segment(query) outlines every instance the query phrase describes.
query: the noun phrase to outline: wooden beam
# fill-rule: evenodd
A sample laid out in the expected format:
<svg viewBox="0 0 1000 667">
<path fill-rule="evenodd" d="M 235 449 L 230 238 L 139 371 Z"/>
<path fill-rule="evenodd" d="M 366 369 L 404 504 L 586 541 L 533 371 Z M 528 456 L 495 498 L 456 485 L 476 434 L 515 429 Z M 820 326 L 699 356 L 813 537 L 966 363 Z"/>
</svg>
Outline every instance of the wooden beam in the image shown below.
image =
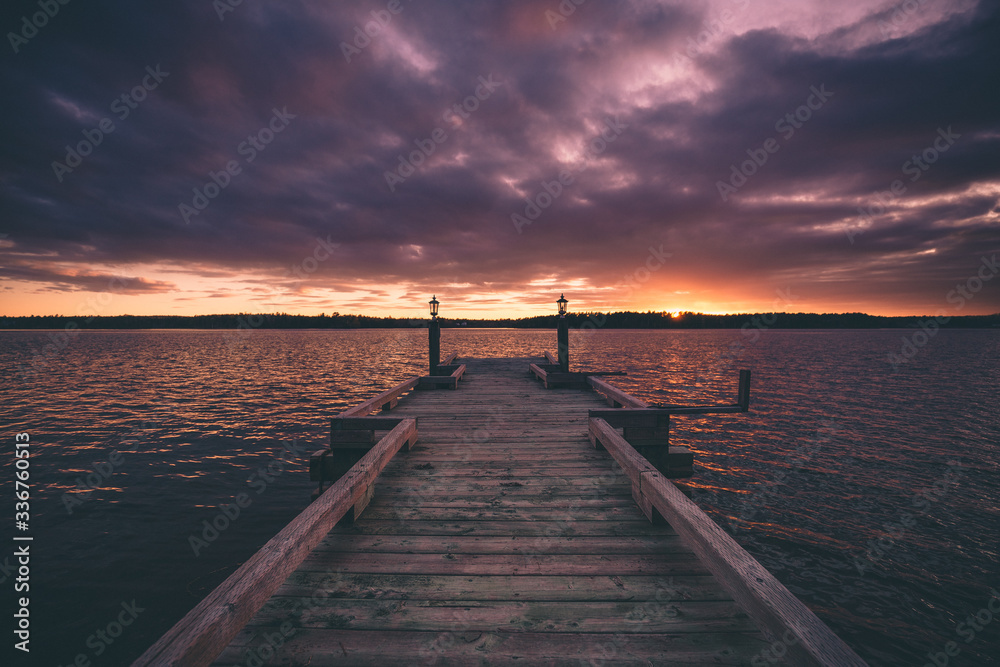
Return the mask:
<svg viewBox="0 0 1000 667">
<path fill-rule="evenodd" d="M 558 361 L 555 355 L 553 355 L 550 351 L 546 350 L 542 353 L 549 364 L 557 365 Z"/>
<path fill-rule="evenodd" d="M 740 370 L 737 403 L 743 412 L 747 412 L 749 408 L 750 390 L 751 370 Z"/>
<path fill-rule="evenodd" d="M 207 665 L 220 654 L 251 618 L 348 511 L 365 498 L 378 475 L 396 452 L 406 443 L 412 443 L 418 437 L 416 420 L 406 419 L 390 432 L 350 470 L 196 606 L 133 663 L 133 667 L 143 667 L 147 665 Z"/>
<path fill-rule="evenodd" d="M 656 468 L 633 448 L 624 439 L 606 420 L 592 417 L 589 421 L 589 433 L 592 443 L 599 444 L 612 455 L 635 486 L 640 482 L 641 474 L 645 472 L 657 472 Z"/>
<path fill-rule="evenodd" d="M 355 417 L 367 415 L 406 392 L 411 390 L 417 386 L 420 378 L 417 376 L 404 381 L 384 392 L 354 407 L 344 411 L 337 416 L 339 417 Z"/>
<path fill-rule="evenodd" d="M 596 391 L 606 396 L 618 404 L 628 408 L 648 408 L 649 404 L 596 377 L 591 376 L 587 378 L 588 384 Z"/>
<path fill-rule="evenodd" d="M 743 411 L 739 405 L 725 405 L 723 406 L 697 406 L 646 408 L 595 409 L 590 410 L 590 416 L 605 419 L 617 427 L 628 426 L 658 426 L 656 422 L 652 420 L 653 416 L 666 418 L 672 415 L 708 414 L 721 413 L 738 413 Z"/>
<path fill-rule="evenodd" d="M 366 444 L 370 447 L 375 443 L 375 433 L 371 430 L 331 430 L 329 439 L 331 447 L 340 444 L 347 444 L 355 447 Z"/>
<path fill-rule="evenodd" d="M 443 375 L 423 376 L 419 378 L 417 388 L 421 389 L 426 388 L 436 388 L 440 386 L 446 387 L 450 389 L 458 389 L 459 380 L 463 377 L 466 370 L 466 365 L 463 364 L 446 367 L 438 366 L 438 370 L 448 370 L 448 375 Z"/>
<path fill-rule="evenodd" d="M 653 509 L 677 532 L 771 641 L 782 642 L 788 652 L 788 660 L 791 664 L 825 667 L 853 666 L 864 667 L 865 663 L 811 611 L 663 475 L 653 467 L 603 419 L 590 419 L 590 436 L 598 438 L 632 481 L 638 504 L 652 521 L 656 519 Z"/>
<path fill-rule="evenodd" d="M 446 365 L 451 364 L 454 360 L 458 358 L 458 352 L 453 352 L 440 361 L 440 365 Z"/>
<path fill-rule="evenodd" d="M 336 416 L 331 419 L 331 430 L 390 430 L 396 427 L 404 419 L 402 418 L 375 416 L 351 417 L 346 417 Z"/>
<path fill-rule="evenodd" d="M 565 387 L 587 389 L 587 377 L 584 373 L 576 372 L 564 372 L 556 370 L 547 372 L 546 383 L 546 388 Z"/>
<path fill-rule="evenodd" d="M 547 371 L 543 370 L 538 364 L 532 363 L 529 366 L 529 371 L 535 374 L 537 378 L 541 380 L 544 383 L 547 377 Z"/>
<path fill-rule="evenodd" d="M 824 667 L 865 667 L 866 663 L 838 637 L 807 607 L 672 483 L 657 472 L 643 472 L 639 490 L 677 532 L 771 641 L 783 643 L 788 653 L 785 659 L 791 664 Z"/>
<path fill-rule="evenodd" d="M 669 414 L 658 415 L 658 410 L 652 409 L 628 408 L 620 408 L 616 409 L 589 409 L 589 417 L 601 419 L 606 421 L 615 428 L 654 428 L 661 426 L 660 419 L 669 419 Z"/>
</svg>

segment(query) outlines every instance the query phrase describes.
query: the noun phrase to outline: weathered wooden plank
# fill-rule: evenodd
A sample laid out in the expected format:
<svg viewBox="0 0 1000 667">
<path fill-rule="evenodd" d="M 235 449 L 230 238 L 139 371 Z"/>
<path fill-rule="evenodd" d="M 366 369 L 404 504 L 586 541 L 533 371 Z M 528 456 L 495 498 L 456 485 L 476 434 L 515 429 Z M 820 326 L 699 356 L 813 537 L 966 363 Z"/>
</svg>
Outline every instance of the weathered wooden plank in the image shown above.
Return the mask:
<svg viewBox="0 0 1000 667">
<path fill-rule="evenodd" d="M 314 548 L 314 552 L 329 551 L 352 553 L 453 553 L 502 555 L 543 554 L 594 554 L 601 555 L 620 552 L 635 555 L 648 555 L 671 551 L 690 551 L 677 535 L 617 537 L 547 537 L 527 539 L 516 536 L 454 536 L 444 539 L 439 536 L 426 536 L 402 534 L 386 536 L 360 534 L 356 535 L 330 535 Z"/>
<path fill-rule="evenodd" d="M 485 508 L 494 511 L 523 510 L 553 513 L 554 517 L 565 516 L 578 516 L 580 510 L 602 510 L 617 511 L 633 509 L 633 500 L 629 494 L 611 494 L 597 493 L 584 497 L 559 496 L 550 498 L 512 497 L 503 496 L 498 493 L 491 497 L 475 499 L 447 495 L 436 490 L 433 494 L 410 493 L 406 494 L 392 494 L 380 493 L 378 502 L 371 506 L 373 510 L 396 511 L 399 506 L 404 505 L 411 510 L 417 509 L 428 512 L 428 517 L 440 512 L 454 511 L 458 512 L 467 511 L 474 517 Z"/>
<path fill-rule="evenodd" d="M 526 575 L 596 575 L 615 576 L 623 574 L 647 574 L 662 575 L 685 574 L 707 574 L 706 566 L 691 552 L 677 552 L 661 554 L 656 556 L 616 554 L 612 556 L 601 554 L 518 555 L 490 554 L 426 554 L 368 553 L 362 558 L 336 552 L 313 552 L 298 566 L 301 571 L 323 571 L 330 568 L 349 573 L 413 574 L 438 575 L 453 574 Z"/>
<path fill-rule="evenodd" d="M 621 635 L 603 633 L 581 634 L 539 632 L 484 632 L 467 630 L 462 626 L 461 612 L 457 609 L 447 630 L 388 632 L 330 629 L 288 628 L 286 636 L 279 626 L 260 626 L 242 633 L 217 663 L 221 667 L 246 665 L 248 655 L 259 655 L 258 651 L 275 643 L 267 640 L 276 636 L 282 642 L 273 661 L 278 664 L 308 664 L 312 667 L 331 667 L 345 665 L 392 667 L 419 664 L 484 664 L 499 666 L 541 664 L 559 666 L 599 665 L 609 667 L 643 664 L 670 665 L 674 667 L 702 667 L 706 665 L 746 665 L 750 656 L 767 648 L 768 644 L 752 634 L 714 633 L 676 633 Z"/>
<path fill-rule="evenodd" d="M 379 482 L 380 496 L 385 497 L 394 494 L 407 495 L 476 498 L 491 498 L 500 493 L 509 498 L 531 498 L 541 496 L 549 498 L 572 498 L 587 494 L 612 496 L 630 493 L 631 487 L 627 479 L 605 484 L 601 483 L 600 478 L 580 479 L 570 479 L 564 484 L 555 483 L 551 480 L 517 481 L 508 481 L 496 479 L 478 481 L 472 480 L 455 479 L 446 485 L 437 480 L 431 480 L 425 485 L 420 485 L 412 481 L 408 484 L 402 484 L 394 477 Z"/>
<path fill-rule="evenodd" d="M 587 378 L 588 384 L 596 391 L 606 396 L 619 405 L 629 408 L 646 408 L 649 404 L 637 398 L 597 377 L 591 376 Z"/>
<path fill-rule="evenodd" d="M 393 415 L 419 416 L 423 442 L 408 457 L 389 464 L 378 478 L 379 490 L 358 524 L 337 526 L 282 586 L 281 592 L 221 656 L 246 665 L 249 652 L 267 643 L 267 633 L 283 627 L 291 633 L 268 662 L 279 664 L 433 664 L 541 664 L 747 664 L 768 645 L 750 618 L 744 615 L 670 525 L 651 525 L 627 495 L 635 492 L 653 512 L 653 504 L 641 491 L 645 470 L 634 484 L 622 467 L 585 444 L 590 431 L 589 410 L 601 407 L 598 393 L 567 391 L 541 392 L 525 360 L 467 360 L 470 378 L 461 392 L 419 392 L 400 402 Z M 646 412 L 635 426 L 654 429 L 632 437 L 658 436 L 672 410 L 626 408 L 619 412 Z M 682 593 L 665 593 L 656 586 L 684 580 L 705 582 Z M 547 377 L 551 364 L 533 363 Z M 716 623 L 737 623 L 718 633 Z M 306 610 L 303 614 L 287 614 L 296 605 Z M 330 599 L 315 603 L 319 591 Z M 676 609 L 673 619 L 661 612 Z"/>
<path fill-rule="evenodd" d="M 295 596 L 308 597 L 320 589 L 330 598 L 387 599 L 410 599 L 413 591 L 419 591 L 421 600 L 501 600 L 546 601 L 571 600 L 579 601 L 600 600 L 658 601 L 679 600 L 726 601 L 732 598 L 711 575 L 639 575 L 629 574 L 610 576 L 582 575 L 536 575 L 529 577 L 510 575 L 451 575 L 346 573 L 334 571 L 295 571 L 276 592 L 276 596 L 290 597 Z"/>
<path fill-rule="evenodd" d="M 529 372 L 533 373 L 538 379 L 545 383 L 548 373 L 544 370 L 537 363 L 529 364 Z"/>
<path fill-rule="evenodd" d="M 670 526 L 652 526 L 638 511 L 633 519 L 618 519 L 614 521 L 563 521 L 550 518 L 546 520 L 495 520 L 455 521 L 432 519 L 409 520 L 405 524 L 405 533 L 409 535 L 426 535 L 449 536 L 457 535 L 500 536 L 515 534 L 522 537 L 532 538 L 542 536 L 639 536 L 653 534 L 675 534 Z M 402 526 L 399 521 L 388 519 L 373 519 L 369 513 L 363 517 L 363 529 L 365 534 L 378 535 L 399 534 Z M 342 525 L 334 528 L 334 534 L 346 533 L 351 534 L 358 530 L 356 526 Z"/>
<path fill-rule="evenodd" d="M 204 599 L 135 661 L 133 665 L 191 665 L 206 664 L 217 656 L 293 570 L 302 562 L 329 531 L 362 497 L 390 458 L 416 433 L 416 421 L 406 420 L 384 438 L 349 471 Z"/>
<path fill-rule="evenodd" d="M 495 508 L 488 506 L 476 509 L 441 507 L 388 507 L 377 505 L 368 509 L 368 516 L 373 519 L 384 519 L 402 522 L 418 520 L 431 520 L 452 521 L 465 519 L 471 522 L 504 520 L 521 521 L 554 520 L 569 522 L 600 521 L 615 521 L 623 519 L 632 519 L 641 515 L 637 507 L 616 507 L 594 508 L 580 507 L 576 509 L 555 510 L 543 507 L 531 508 Z"/>
<path fill-rule="evenodd" d="M 328 598 L 304 605 L 294 614 L 296 627 L 392 631 L 443 629 L 456 620 L 455 612 L 460 610 L 462 626 L 471 631 L 546 632 L 557 633 L 657 633 L 754 632 L 756 628 L 746 614 L 730 602 L 669 600 L 663 601 L 463 601 L 456 604 L 443 604 L 439 601 Z M 280 597 L 269 600 L 248 627 L 273 625 L 288 617 L 288 610 L 297 599 Z"/>
</svg>

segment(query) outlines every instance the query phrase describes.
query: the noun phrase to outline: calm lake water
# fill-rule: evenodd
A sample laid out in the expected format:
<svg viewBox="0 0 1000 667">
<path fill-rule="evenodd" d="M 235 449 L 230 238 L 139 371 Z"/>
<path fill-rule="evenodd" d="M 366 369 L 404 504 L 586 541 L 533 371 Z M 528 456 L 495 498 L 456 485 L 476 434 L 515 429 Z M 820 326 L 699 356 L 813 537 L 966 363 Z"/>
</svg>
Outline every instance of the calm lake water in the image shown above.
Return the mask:
<svg viewBox="0 0 1000 667">
<path fill-rule="evenodd" d="M 733 402 L 738 368 L 754 370 L 751 413 L 672 419 L 672 442 L 692 447 L 696 456 L 693 498 L 872 665 L 925 665 L 935 653 L 950 665 L 1000 665 L 1000 608 L 1000 521 L 1000 391 L 1000 331 L 941 331 L 895 371 L 885 360 L 912 331 L 765 331 L 755 340 L 739 331 L 571 331 L 571 364 L 578 369 L 628 371 L 612 382 L 652 403 Z M 0 475 L 4 489 L 14 489 L 14 434 L 30 432 L 31 514 L 30 579 L 31 655 L 13 664 L 68 665 L 81 653 L 95 665 L 127 665 L 308 504 L 313 485 L 308 481 L 307 455 L 325 445 L 329 416 L 423 370 L 427 333 L 424 329 L 348 331 L 102 331 L 81 333 L 45 354 L 50 332 L 0 332 L 4 453 Z M 441 350 L 468 356 L 529 356 L 554 347 L 555 331 L 445 329 Z M 7 491 L 0 526 L 5 655 L 11 641 L 14 574 L 14 492 Z M 242 492 L 251 500 L 231 526 L 195 555 L 188 538 Z M 37 353 L 46 361 L 30 379 L 21 374 Z M 727 351 L 739 359 L 719 361 Z"/>
</svg>

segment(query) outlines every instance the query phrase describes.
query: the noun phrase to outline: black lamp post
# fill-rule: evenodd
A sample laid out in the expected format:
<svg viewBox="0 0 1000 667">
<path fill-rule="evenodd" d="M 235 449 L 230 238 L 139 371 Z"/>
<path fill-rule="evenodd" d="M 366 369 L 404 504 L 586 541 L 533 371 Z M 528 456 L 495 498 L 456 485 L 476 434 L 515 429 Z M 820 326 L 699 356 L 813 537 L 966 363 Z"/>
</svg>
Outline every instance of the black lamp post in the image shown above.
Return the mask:
<svg viewBox="0 0 1000 667">
<path fill-rule="evenodd" d="M 568 372 L 569 357 L 568 334 L 568 324 L 565 318 L 567 310 L 568 302 L 562 294 L 557 302 L 559 315 L 557 331 L 557 351 L 558 363 L 562 372 Z"/>
<path fill-rule="evenodd" d="M 430 307 L 431 320 L 429 324 L 429 375 L 433 376 L 437 374 L 437 370 L 440 359 L 440 325 L 437 319 L 439 302 L 434 295 L 429 303 Z"/>
</svg>

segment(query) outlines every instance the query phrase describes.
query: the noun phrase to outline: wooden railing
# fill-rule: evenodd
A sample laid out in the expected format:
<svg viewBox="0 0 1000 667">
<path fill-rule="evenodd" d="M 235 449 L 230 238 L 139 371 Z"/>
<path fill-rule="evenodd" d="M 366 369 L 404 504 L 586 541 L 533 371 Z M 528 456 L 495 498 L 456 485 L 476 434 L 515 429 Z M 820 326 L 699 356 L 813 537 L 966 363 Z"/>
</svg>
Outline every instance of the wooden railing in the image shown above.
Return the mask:
<svg viewBox="0 0 1000 667">
<path fill-rule="evenodd" d="M 451 389 L 457 389 L 460 380 L 463 376 L 466 370 L 466 364 L 454 365 L 439 364 L 437 367 L 438 374 L 431 376 L 423 376 L 419 378 L 418 388 L 430 388 L 443 387 Z M 450 358 L 454 359 L 454 355 Z"/>
<path fill-rule="evenodd" d="M 651 405 L 596 377 L 587 377 L 588 382 L 595 391 L 605 396 L 612 407 L 620 407 L 628 409 L 654 409 L 663 414 L 683 415 L 700 414 L 747 412 L 749 408 L 751 371 L 740 369 L 736 403 L 729 404 L 700 406 L 666 405 Z"/>
<path fill-rule="evenodd" d="M 356 450 L 346 471 L 333 477 L 334 481 L 317 499 L 186 615 L 134 662 L 132 666 L 161 665 L 207 665 L 223 650 L 284 581 L 338 522 L 350 513 L 351 518 L 357 518 L 372 496 L 376 478 L 395 453 L 416 443 L 418 435 L 416 419 L 367 416 L 379 409 L 388 410 L 395 406 L 402 395 L 419 386 L 422 378 L 417 375 L 331 418 L 331 446 L 342 445 L 337 449 Z M 313 455 L 309 468 L 322 479 L 329 462 L 326 458 L 327 450 Z M 389 432 L 375 444 L 375 430 Z M 447 365 L 458 357 L 453 353 L 443 360 Z"/>
<path fill-rule="evenodd" d="M 647 403 L 633 396 L 597 377 L 588 377 L 587 380 L 594 391 L 604 395 L 609 404 L 613 407 L 644 408 L 648 407 Z"/>
<path fill-rule="evenodd" d="M 771 641 L 781 644 L 786 652 L 788 664 L 823 667 L 863 667 L 867 664 L 783 585 L 643 457 L 605 420 L 593 417 L 588 421 L 591 440 L 608 451 L 631 481 L 635 501 L 651 521 L 666 520 Z"/>
<path fill-rule="evenodd" d="M 413 446 L 417 439 L 417 424 L 415 419 L 403 419 L 345 474 L 194 608 L 134 662 L 132 666 L 163 665 L 193 666 L 209 664 L 231 641 L 285 580 L 340 520 L 362 499 L 370 495 L 370 490 L 380 472 L 400 448 Z"/>
<path fill-rule="evenodd" d="M 415 388 L 419 382 L 421 376 L 415 376 L 398 384 L 374 397 L 360 404 L 340 413 L 337 417 L 346 417 L 353 416 L 358 417 L 367 415 L 379 408 L 386 410 L 390 409 L 396 405 L 401 395 Z"/>
</svg>

